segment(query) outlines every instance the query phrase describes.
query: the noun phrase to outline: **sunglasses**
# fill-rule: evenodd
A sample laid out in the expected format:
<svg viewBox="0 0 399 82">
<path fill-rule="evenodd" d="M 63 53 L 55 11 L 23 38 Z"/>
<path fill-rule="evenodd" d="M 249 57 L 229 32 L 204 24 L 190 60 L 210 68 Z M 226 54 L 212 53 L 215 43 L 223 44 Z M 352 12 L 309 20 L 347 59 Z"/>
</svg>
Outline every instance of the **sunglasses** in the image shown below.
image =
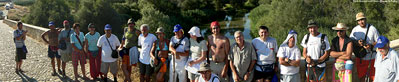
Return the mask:
<svg viewBox="0 0 399 82">
<path fill-rule="evenodd" d="M 337 32 L 345 32 L 345 30 L 334 30 Z"/>
</svg>

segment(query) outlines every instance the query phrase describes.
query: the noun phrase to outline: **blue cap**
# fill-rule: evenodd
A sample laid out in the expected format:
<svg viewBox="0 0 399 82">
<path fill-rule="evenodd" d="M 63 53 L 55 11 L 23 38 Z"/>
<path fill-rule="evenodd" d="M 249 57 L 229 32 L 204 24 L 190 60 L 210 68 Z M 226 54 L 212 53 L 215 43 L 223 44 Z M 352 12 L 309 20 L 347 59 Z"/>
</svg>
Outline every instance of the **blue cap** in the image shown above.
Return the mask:
<svg viewBox="0 0 399 82">
<path fill-rule="evenodd" d="M 183 28 L 178 24 L 174 26 L 174 31 L 172 32 L 177 32 L 181 30 Z"/>
<path fill-rule="evenodd" d="M 54 26 L 55 25 L 53 21 L 50 21 L 48 25 L 49 26 Z"/>
<path fill-rule="evenodd" d="M 387 38 L 383 36 L 379 36 L 377 40 L 377 44 L 376 42 L 375 48 L 380 48 L 384 47 L 388 42 L 389 44 L 389 42 L 388 38 Z"/>
<path fill-rule="evenodd" d="M 290 30 L 288 34 L 296 34 L 298 33 L 294 30 Z"/>
<path fill-rule="evenodd" d="M 112 25 L 106 24 L 104 30 L 111 30 L 112 29 L 111 26 Z"/>
</svg>

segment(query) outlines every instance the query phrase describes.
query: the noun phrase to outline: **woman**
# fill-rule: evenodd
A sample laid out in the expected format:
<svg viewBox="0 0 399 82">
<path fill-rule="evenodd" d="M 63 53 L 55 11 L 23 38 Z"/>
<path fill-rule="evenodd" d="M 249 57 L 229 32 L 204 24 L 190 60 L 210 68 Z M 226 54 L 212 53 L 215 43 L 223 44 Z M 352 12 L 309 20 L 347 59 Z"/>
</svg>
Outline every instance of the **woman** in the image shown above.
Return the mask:
<svg viewBox="0 0 399 82">
<path fill-rule="evenodd" d="M 155 80 L 158 82 L 163 82 L 167 81 L 165 75 L 168 75 L 164 73 L 168 72 L 167 71 L 168 65 L 167 65 L 169 60 L 168 59 L 169 47 L 168 49 L 169 44 L 169 40 L 165 38 L 165 36 L 164 32 L 163 27 L 159 27 L 156 32 L 158 40 L 154 43 L 153 44 L 153 48 L 152 46 L 151 52 L 155 52 L 155 54 L 151 53 L 151 57 L 154 63 L 153 63 L 154 65 L 157 79 Z"/>
<path fill-rule="evenodd" d="M 79 61 L 80 63 L 81 69 L 83 77 L 83 79 L 89 79 L 86 76 L 85 66 L 86 62 L 86 55 L 84 51 L 83 50 L 83 46 L 84 46 L 83 44 L 84 38 L 85 40 L 83 32 L 80 32 L 80 24 L 76 23 L 73 26 L 73 28 L 75 32 L 71 34 L 70 38 L 72 47 L 73 48 L 72 57 L 72 63 L 75 77 L 75 81 L 77 81 L 79 76 L 77 72 L 78 64 Z"/>
<path fill-rule="evenodd" d="M 100 36 L 101 35 L 97 32 L 95 30 L 94 24 L 90 23 L 88 26 L 89 34 L 88 32 L 85 36 L 85 42 L 84 42 L 86 46 L 85 45 L 85 50 L 88 54 L 90 67 L 90 74 L 93 79 L 92 80 L 98 79 L 96 78 L 98 77 L 100 72 L 101 57 L 102 56 L 98 55 L 102 53 L 99 53 L 99 48 L 97 47 L 97 43 Z"/>
<path fill-rule="evenodd" d="M 200 33 L 200 29 L 196 26 L 195 26 L 191 28 L 188 33 L 190 34 L 190 49 L 191 55 L 189 59 L 188 66 L 192 66 L 196 64 L 198 64 L 198 65 L 206 59 L 206 55 L 208 50 L 207 47 L 207 41 L 202 37 Z M 190 78 L 190 82 L 195 82 L 195 78 L 198 78 L 199 76 L 200 75 L 195 73 L 189 72 L 188 75 L 189 80 Z"/>
</svg>

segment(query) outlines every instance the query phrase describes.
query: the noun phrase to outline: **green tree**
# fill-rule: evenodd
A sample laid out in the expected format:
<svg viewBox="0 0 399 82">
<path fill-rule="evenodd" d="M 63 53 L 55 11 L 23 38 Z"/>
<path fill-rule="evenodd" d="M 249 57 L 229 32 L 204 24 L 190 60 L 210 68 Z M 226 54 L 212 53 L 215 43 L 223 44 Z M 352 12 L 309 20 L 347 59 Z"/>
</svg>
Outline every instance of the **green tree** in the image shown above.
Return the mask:
<svg viewBox="0 0 399 82">
<path fill-rule="evenodd" d="M 71 20 L 72 18 L 71 14 L 70 16 L 70 11 L 68 7 L 65 3 L 64 0 L 36 0 L 34 4 L 31 6 L 29 6 L 29 8 L 31 12 L 21 19 L 24 22 L 38 26 L 44 27 L 48 27 L 48 22 L 50 21 L 54 21 L 57 27 L 58 26 L 62 26 L 63 19 L 64 20 Z"/>
<path fill-rule="evenodd" d="M 110 4 L 112 4 L 107 0 L 81 0 L 80 8 L 75 15 L 76 22 L 80 23 L 81 25 L 81 29 L 83 32 L 87 32 L 87 25 L 90 23 L 94 23 L 97 31 L 103 34 L 104 32 L 103 27 L 104 29 L 105 24 L 110 24 L 113 29 L 113 33 L 119 36 L 123 33 L 122 25 L 122 21 L 119 14 L 112 8 Z"/>
</svg>

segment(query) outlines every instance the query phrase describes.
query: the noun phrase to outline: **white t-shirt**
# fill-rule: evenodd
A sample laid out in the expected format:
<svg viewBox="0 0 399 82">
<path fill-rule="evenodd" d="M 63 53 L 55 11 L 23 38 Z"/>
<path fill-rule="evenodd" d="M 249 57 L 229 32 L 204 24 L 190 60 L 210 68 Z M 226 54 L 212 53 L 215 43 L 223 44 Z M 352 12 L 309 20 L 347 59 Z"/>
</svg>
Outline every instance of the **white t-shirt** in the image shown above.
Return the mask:
<svg viewBox="0 0 399 82">
<path fill-rule="evenodd" d="M 106 34 L 102 35 L 99 39 L 99 40 L 97 44 L 98 47 L 101 47 L 102 51 L 101 49 L 101 60 L 104 62 L 114 62 L 118 59 L 117 58 L 113 58 L 111 57 L 112 51 L 112 49 L 114 49 L 114 51 L 117 47 L 118 46 L 120 45 L 120 42 L 118 38 L 114 34 L 110 34 L 112 35 L 108 38 L 108 40 L 107 42 Z M 111 44 L 112 48 L 111 50 L 110 45 L 108 44 Z M 108 42 L 109 40 L 109 43 Z"/>
<path fill-rule="evenodd" d="M 298 60 L 300 60 L 301 54 L 301 53 L 298 47 L 289 48 L 289 46 L 288 45 L 284 45 L 279 47 L 281 48 L 278 50 L 277 57 L 287 58 L 293 61 Z M 280 66 L 281 74 L 288 75 L 290 75 L 295 74 L 299 72 L 299 67 L 293 66 L 289 66 L 281 65 L 280 63 Z"/>
<path fill-rule="evenodd" d="M 359 40 L 361 39 L 364 40 L 365 35 L 367 31 L 367 27 L 368 23 L 366 26 L 366 28 L 363 28 L 359 26 L 361 25 L 356 25 L 358 26 L 354 27 L 350 35 L 351 40 L 352 39 Z M 378 37 L 379 37 L 379 33 L 376 28 L 372 25 L 371 25 L 368 33 L 367 36 L 366 42 L 369 44 L 371 44 L 377 41 Z M 373 54 L 375 55 L 377 53 L 370 53 L 368 54 L 364 57 L 363 56 L 362 60 L 366 60 L 375 59 L 375 56 L 370 55 Z M 375 50 L 375 48 L 372 49 Z M 357 44 L 357 41 L 356 42 Z"/>
<path fill-rule="evenodd" d="M 276 40 L 277 39 L 271 38 L 273 37 L 268 37 L 266 41 L 260 40 L 262 39 L 258 37 L 258 38 L 253 39 L 252 41 L 252 45 L 253 45 L 257 55 L 257 64 L 262 65 L 268 64 L 272 64 L 275 63 L 276 59 L 274 58 L 276 57 L 275 54 L 277 53 L 278 47 Z M 257 66 L 255 66 L 256 71 L 257 70 L 261 70 L 261 68 Z"/>
<path fill-rule="evenodd" d="M 207 82 L 220 82 L 218 76 L 217 75 L 212 73 L 211 76 L 210 80 Z M 201 74 L 198 78 L 198 81 L 195 82 L 206 82 L 204 78 L 203 79 Z"/>
<path fill-rule="evenodd" d="M 142 34 L 139 35 L 138 40 L 138 45 L 143 47 L 140 48 L 142 48 L 139 56 L 139 61 L 144 64 L 150 64 L 150 59 L 151 59 L 150 55 L 151 49 L 153 45 L 153 43 L 157 40 L 156 36 L 150 33 L 148 33 L 147 37 L 143 37 L 145 36 Z"/>
<path fill-rule="evenodd" d="M 176 48 L 176 52 L 182 52 L 189 51 L 190 49 L 189 43 L 189 39 L 186 37 L 185 36 L 183 40 L 182 40 L 180 45 Z M 186 56 L 180 56 L 180 59 L 176 59 L 176 62 L 175 62 L 177 66 L 177 67 L 182 66 L 184 67 L 188 59 L 188 57 Z M 172 48 L 175 44 L 176 43 L 177 43 L 181 40 L 175 37 L 177 36 L 173 36 L 170 40 L 171 40 L 170 43 L 171 46 L 172 44 Z"/>
<path fill-rule="evenodd" d="M 307 44 L 305 44 L 305 41 L 308 35 L 305 35 L 301 43 L 301 47 L 302 46 L 305 48 L 307 48 L 307 56 L 310 56 L 313 60 L 317 60 L 324 55 L 324 52 L 330 50 L 330 46 L 327 36 L 325 36 L 324 41 L 326 45 L 326 49 L 325 50 L 321 52 L 321 39 L 322 33 L 318 34 L 320 35 L 314 36 L 310 34 L 309 35 L 311 36 L 309 36 Z M 326 65 L 324 62 L 323 64 L 319 64 L 316 66 L 321 67 L 325 67 Z"/>
</svg>

